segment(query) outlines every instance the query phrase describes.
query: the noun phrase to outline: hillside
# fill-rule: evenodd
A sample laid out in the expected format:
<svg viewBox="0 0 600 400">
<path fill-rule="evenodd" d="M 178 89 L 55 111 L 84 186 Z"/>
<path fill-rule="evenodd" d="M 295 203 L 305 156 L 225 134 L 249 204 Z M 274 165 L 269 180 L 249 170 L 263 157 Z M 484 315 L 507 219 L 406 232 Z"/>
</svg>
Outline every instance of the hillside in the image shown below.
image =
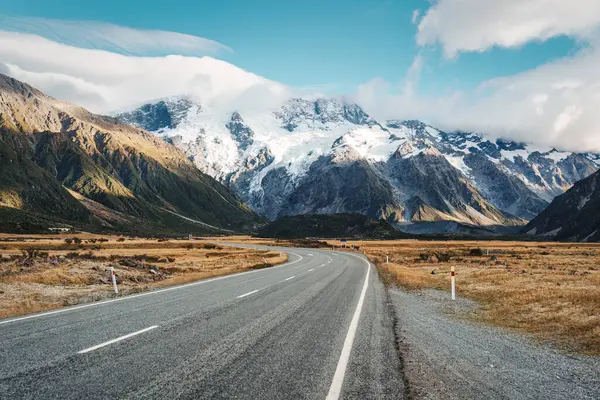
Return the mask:
<svg viewBox="0 0 600 400">
<path fill-rule="evenodd" d="M 551 238 L 558 240 L 579 241 L 589 242 L 594 241 L 600 241 L 600 171 L 578 182 L 564 194 L 559 196 L 538 216 L 531 221 L 527 226 L 523 228 L 522 233 L 535 236 Z"/>
<path fill-rule="evenodd" d="M 11 215 L 11 224 L 0 228 L 7 230 L 18 229 L 18 220 L 26 215 L 41 215 L 50 220 L 85 229 L 101 229 L 142 233 L 215 232 L 221 229 L 245 231 L 261 220 L 226 188 L 211 177 L 200 172 L 178 148 L 143 130 L 119 123 L 114 119 L 92 114 L 79 107 L 56 100 L 25 84 L 0 74 L 0 207 L 5 215 Z M 75 197 L 69 190 L 80 196 Z"/>
<path fill-rule="evenodd" d="M 320 214 L 289 216 L 282 217 L 277 220 L 262 227 L 256 232 L 256 236 L 263 237 L 287 239 L 310 238 L 370 238 L 387 239 L 408 237 L 409 236 L 397 230 L 388 222 L 384 220 L 375 221 L 361 214 L 340 213 L 326 215 Z"/>
</svg>

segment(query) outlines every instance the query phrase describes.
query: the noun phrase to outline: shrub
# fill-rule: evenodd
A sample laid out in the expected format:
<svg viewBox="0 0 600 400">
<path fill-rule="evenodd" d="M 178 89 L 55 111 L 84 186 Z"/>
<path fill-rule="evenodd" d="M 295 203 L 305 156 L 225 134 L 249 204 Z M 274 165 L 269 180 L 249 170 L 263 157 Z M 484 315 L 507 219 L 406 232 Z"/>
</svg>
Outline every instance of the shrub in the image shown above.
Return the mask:
<svg viewBox="0 0 600 400">
<path fill-rule="evenodd" d="M 469 254 L 471 256 L 483 256 L 484 254 L 483 250 L 480 248 L 472 248 L 474 249 L 470 249 Z"/>
</svg>

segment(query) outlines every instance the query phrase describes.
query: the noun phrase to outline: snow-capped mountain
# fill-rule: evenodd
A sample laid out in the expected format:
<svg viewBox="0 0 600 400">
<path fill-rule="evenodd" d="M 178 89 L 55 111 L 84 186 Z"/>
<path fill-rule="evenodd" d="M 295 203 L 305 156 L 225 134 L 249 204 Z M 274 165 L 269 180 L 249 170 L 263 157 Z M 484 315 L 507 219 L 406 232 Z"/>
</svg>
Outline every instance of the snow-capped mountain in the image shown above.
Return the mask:
<svg viewBox="0 0 600 400">
<path fill-rule="evenodd" d="M 193 98 L 179 97 L 156 101 L 117 116 L 120 120 L 154 132 L 183 149 L 199 169 L 226 184 L 257 212 L 273 220 L 279 216 L 311 213 L 359 212 L 375 218 L 382 217 L 399 224 L 421 221 L 453 221 L 477 225 L 517 225 L 531 219 L 545 208 L 554 197 L 564 192 L 576 182 L 599 169 L 600 156 L 592 154 L 577 154 L 548 149 L 536 149 L 521 143 L 499 140 L 491 141 L 478 134 L 459 132 L 444 132 L 418 121 L 377 121 L 356 104 L 338 99 L 292 99 L 273 109 L 246 111 L 205 106 Z"/>
</svg>

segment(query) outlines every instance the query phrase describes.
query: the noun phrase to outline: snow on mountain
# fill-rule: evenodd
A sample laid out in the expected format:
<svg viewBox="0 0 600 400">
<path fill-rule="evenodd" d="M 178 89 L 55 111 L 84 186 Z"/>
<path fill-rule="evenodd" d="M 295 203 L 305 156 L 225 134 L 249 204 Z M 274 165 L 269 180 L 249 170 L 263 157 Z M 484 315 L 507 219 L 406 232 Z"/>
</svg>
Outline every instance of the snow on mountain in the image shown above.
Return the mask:
<svg viewBox="0 0 600 400">
<path fill-rule="evenodd" d="M 202 103 L 190 97 L 178 97 L 155 101 L 118 116 L 120 120 L 152 131 L 182 148 L 199 169 L 231 187 L 247 203 L 259 213 L 273 219 L 283 215 L 314 212 L 361 212 L 373 217 L 384 217 L 399 223 L 448 220 L 477 225 L 516 224 L 532 218 L 544 209 L 555 196 L 564 192 L 574 183 L 596 171 L 600 164 L 599 155 L 561 152 L 554 149 L 537 149 L 522 143 L 501 140 L 491 141 L 481 135 L 462 132 L 443 132 L 419 121 L 376 121 L 359 106 L 339 99 L 291 99 L 276 107 L 242 109 Z"/>
</svg>

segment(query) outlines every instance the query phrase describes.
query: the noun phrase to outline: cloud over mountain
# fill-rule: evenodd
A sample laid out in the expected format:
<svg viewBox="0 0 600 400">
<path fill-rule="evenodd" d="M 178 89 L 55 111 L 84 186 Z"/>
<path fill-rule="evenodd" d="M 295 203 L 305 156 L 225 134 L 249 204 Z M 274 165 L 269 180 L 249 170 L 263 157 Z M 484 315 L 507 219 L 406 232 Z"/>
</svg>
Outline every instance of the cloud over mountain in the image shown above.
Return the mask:
<svg viewBox="0 0 600 400">
<path fill-rule="evenodd" d="M 255 105 L 263 100 L 267 103 L 287 94 L 287 87 L 245 71 L 225 62 L 209 57 L 190 57 L 175 55 L 160 57 L 145 57 L 129 56 L 107 51 L 80 48 L 59 43 L 34 35 L 10 32 L 0 32 L 0 59 L 3 64 L 3 71 L 13 77 L 33 85 L 58 98 L 77 103 L 95 112 L 105 113 L 124 108 L 128 108 L 152 99 L 167 97 L 184 93 L 192 95 L 207 103 L 230 102 L 240 102 Z"/>
<path fill-rule="evenodd" d="M 352 94 L 345 93 L 376 117 L 382 119 L 421 119 L 448 131 L 457 129 L 577 151 L 600 151 L 600 115 L 596 111 L 600 106 L 600 35 L 597 28 L 600 21 L 599 3 L 592 0 L 573 0 L 566 9 L 563 1 L 513 0 L 498 2 L 467 0 L 440 0 L 414 19 L 418 24 L 417 44 L 439 46 L 449 55 L 470 51 L 484 51 L 494 46 L 515 47 L 530 41 L 543 40 L 558 35 L 572 35 L 588 45 L 571 55 L 516 74 L 487 80 L 474 89 L 424 94 L 419 89 L 422 68 L 428 68 L 425 48 L 418 54 L 403 80 L 393 83 L 377 77 L 360 85 Z M 77 103 L 95 112 L 108 113 L 134 107 L 154 99 L 190 94 L 211 107 L 221 104 L 240 109 L 257 109 L 274 108 L 293 96 L 307 97 L 315 89 L 295 88 L 259 76 L 210 57 L 194 57 L 181 55 L 145 56 L 117 53 L 147 53 L 152 45 L 185 54 L 187 50 L 222 51 L 224 46 L 206 39 L 164 35 L 158 31 L 139 31 L 93 23 L 86 25 L 45 20 L 53 29 L 18 23 L 20 32 L 0 31 L 0 69 L 7 74 L 31 84 L 58 98 Z M 89 29 L 93 49 L 78 42 L 87 40 L 85 35 L 73 34 Z M 64 38 L 50 36 L 57 25 Z M 482 12 L 477 19 L 471 14 L 478 10 Z M 72 45 L 60 43 L 70 38 Z M 120 49 L 111 48 L 110 42 Z"/>
</svg>

